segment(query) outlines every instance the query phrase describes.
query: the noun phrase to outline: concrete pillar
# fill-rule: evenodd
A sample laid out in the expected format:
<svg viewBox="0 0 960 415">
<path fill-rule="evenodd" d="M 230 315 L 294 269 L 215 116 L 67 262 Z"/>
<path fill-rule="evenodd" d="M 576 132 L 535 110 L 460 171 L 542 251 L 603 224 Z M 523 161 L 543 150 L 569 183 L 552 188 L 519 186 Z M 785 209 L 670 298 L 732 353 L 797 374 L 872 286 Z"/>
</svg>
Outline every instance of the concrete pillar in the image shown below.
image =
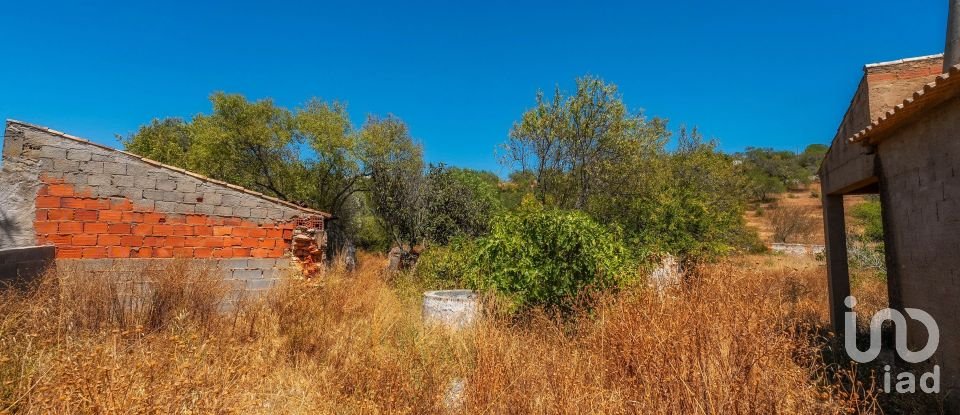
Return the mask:
<svg viewBox="0 0 960 415">
<path fill-rule="evenodd" d="M 844 214 L 843 197 L 839 195 L 823 195 L 823 211 L 825 231 L 825 246 L 828 282 L 829 307 L 832 326 L 837 333 L 842 333 L 844 313 L 848 310 L 844 303 L 844 299 L 850 295 L 850 287 Z"/>
</svg>

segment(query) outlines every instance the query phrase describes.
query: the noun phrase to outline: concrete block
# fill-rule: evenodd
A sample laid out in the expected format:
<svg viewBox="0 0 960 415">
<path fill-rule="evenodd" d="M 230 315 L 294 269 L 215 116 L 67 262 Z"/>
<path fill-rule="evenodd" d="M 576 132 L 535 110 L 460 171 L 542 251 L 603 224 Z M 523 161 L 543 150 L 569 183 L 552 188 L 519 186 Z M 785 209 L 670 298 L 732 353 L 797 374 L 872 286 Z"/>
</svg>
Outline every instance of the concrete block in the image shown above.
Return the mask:
<svg viewBox="0 0 960 415">
<path fill-rule="evenodd" d="M 269 258 L 251 258 L 246 260 L 249 268 L 266 269 L 275 268 L 277 265 L 277 260 Z"/>
<path fill-rule="evenodd" d="M 39 157 L 42 157 L 54 159 L 65 159 L 67 153 L 66 149 L 58 147 L 44 145 L 40 148 Z"/>
<path fill-rule="evenodd" d="M 126 188 L 121 188 L 120 195 L 129 199 L 136 202 L 143 199 L 143 190 L 138 187 L 124 187 Z"/>
<path fill-rule="evenodd" d="M 178 192 L 172 191 L 163 191 L 160 201 L 161 200 L 169 202 L 180 202 L 184 201 L 183 194 Z"/>
<path fill-rule="evenodd" d="M 248 280 L 253 280 L 262 279 L 262 270 L 258 269 L 235 269 L 232 273 L 233 278 L 237 279 Z"/>
<path fill-rule="evenodd" d="M 251 208 L 250 211 L 249 216 L 253 218 L 262 219 L 268 218 L 267 217 L 268 209 L 258 208 Z"/>
<path fill-rule="evenodd" d="M 226 206 L 215 206 L 213 214 L 221 216 L 233 216 L 234 214 L 234 210 L 232 207 Z"/>
<path fill-rule="evenodd" d="M 144 189 L 156 189 L 156 179 L 144 176 L 134 177 L 134 186 Z"/>
<path fill-rule="evenodd" d="M 104 171 L 106 174 L 127 175 L 127 169 L 126 171 L 127 164 L 106 161 L 104 163 Z"/>
<path fill-rule="evenodd" d="M 214 207 L 208 204 L 202 203 L 200 204 L 196 204 L 195 207 L 195 213 L 199 214 L 208 215 L 214 215 Z"/>
<path fill-rule="evenodd" d="M 185 192 L 189 193 L 196 192 L 197 188 L 196 182 L 192 179 L 183 178 L 177 181 L 176 191 Z"/>
<path fill-rule="evenodd" d="M 66 158 L 70 160 L 85 161 L 91 161 L 91 153 L 88 151 L 71 149 L 66 152 Z"/>
<path fill-rule="evenodd" d="M 223 196 L 221 193 L 205 191 L 202 195 L 204 202 L 214 205 L 218 205 L 222 204 Z"/>
<path fill-rule="evenodd" d="M 133 187 L 135 184 L 134 178 L 132 176 L 124 175 L 115 175 L 111 176 L 113 186 L 128 187 Z"/>
<path fill-rule="evenodd" d="M 238 206 L 234 206 L 233 208 L 233 212 L 234 216 L 246 218 L 250 217 L 250 213 L 251 209 L 248 207 Z"/>
<path fill-rule="evenodd" d="M 158 179 L 156 185 L 156 190 L 169 191 L 174 191 L 176 188 L 176 183 L 174 180 L 166 179 Z"/>
<path fill-rule="evenodd" d="M 161 201 L 157 200 L 159 201 L 155 201 L 155 209 L 158 211 L 168 213 L 173 213 L 177 211 L 177 206 L 180 204 L 173 202 Z"/>
<path fill-rule="evenodd" d="M 174 212 L 184 214 L 192 214 L 196 213 L 196 205 L 192 204 L 184 203 L 177 203 Z"/>
<path fill-rule="evenodd" d="M 248 280 L 246 285 L 246 289 L 252 291 L 264 290 L 268 290 L 279 284 L 279 279 L 255 279 L 253 280 Z"/>
<path fill-rule="evenodd" d="M 218 264 L 220 267 L 228 269 L 248 269 L 248 259 L 244 258 L 232 258 L 230 259 L 221 259 Z M 250 268 L 256 268 L 255 266 Z"/>
<path fill-rule="evenodd" d="M 240 205 L 246 207 L 254 208 L 259 206 L 259 199 L 256 198 L 251 196 L 240 197 Z"/>
<path fill-rule="evenodd" d="M 106 175 L 98 174 L 91 174 L 87 176 L 86 184 L 93 186 L 111 186 L 111 177 Z"/>
<path fill-rule="evenodd" d="M 62 158 L 58 159 L 53 159 L 52 169 L 63 172 L 73 171 L 77 171 L 80 167 L 80 163 L 78 161 L 68 160 Z M 49 167 L 43 169 L 48 171 Z"/>
<path fill-rule="evenodd" d="M 103 173 L 103 162 L 87 161 L 81 161 L 79 165 L 79 170 L 83 172 L 99 174 Z"/>
</svg>

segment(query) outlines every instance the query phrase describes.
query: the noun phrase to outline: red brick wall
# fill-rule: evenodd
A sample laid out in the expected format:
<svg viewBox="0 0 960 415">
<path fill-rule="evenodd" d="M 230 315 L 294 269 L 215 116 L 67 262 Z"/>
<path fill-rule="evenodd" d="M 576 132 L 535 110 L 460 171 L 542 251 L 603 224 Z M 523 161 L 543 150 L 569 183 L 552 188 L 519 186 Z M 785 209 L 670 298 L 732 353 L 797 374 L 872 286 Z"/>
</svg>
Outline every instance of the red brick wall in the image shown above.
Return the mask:
<svg viewBox="0 0 960 415">
<path fill-rule="evenodd" d="M 288 250 L 295 225 L 294 221 L 256 223 L 245 220 L 197 214 L 167 214 L 136 206 L 127 198 L 98 198 L 76 191 L 73 186 L 56 179 L 41 178 L 42 182 L 36 201 L 36 217 L 34 225 L 38 243 L 56 245 L 56 258 L 235 258 L 239 257 L 280 258 Z"/>
</svg>

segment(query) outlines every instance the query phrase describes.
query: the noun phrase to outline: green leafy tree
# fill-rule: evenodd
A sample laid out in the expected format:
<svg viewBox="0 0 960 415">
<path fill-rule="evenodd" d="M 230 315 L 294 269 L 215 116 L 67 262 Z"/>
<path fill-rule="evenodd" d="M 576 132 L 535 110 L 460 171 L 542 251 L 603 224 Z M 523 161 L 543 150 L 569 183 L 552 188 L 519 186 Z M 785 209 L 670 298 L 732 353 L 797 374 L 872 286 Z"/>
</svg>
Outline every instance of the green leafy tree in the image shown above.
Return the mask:
<svg viewBox="0 0 960 415">
<path fill-rule="evenodd" d="M 613 193 L 633 178 L 628 172 L 639 157 L 662 150 L 667 138 L 665 123 L 658 119 L 646 120 L 641 113 L 629 112 L 615 86 L 589 76 L 576 79 L 577 89 L 571 96 L 564 96 L 557 87 L 551 100 L 545 99 L 543 92 L 538 92 L 535 107 L 525 112 L 510 132 L 510 138 L 504 147 L 506 162 L 532 174 L 537 183 L 535 194 L 542 203 L 565 209 L 584 209 L 594 196 Z"/>
<path fill-rule="evenodd" d="M 428 219 L 428 239 L 433 242 L 444 244 L 459 236 L 475 237 L 486 233 L 489 226 L 489 219 L 501 209 L 497 186 L 499 179 L 491 173 L 467 169 L 451 168 L 440 165 L 430 167 L 427 177 L 428 192 L 426 199 Z"/>
</svg>

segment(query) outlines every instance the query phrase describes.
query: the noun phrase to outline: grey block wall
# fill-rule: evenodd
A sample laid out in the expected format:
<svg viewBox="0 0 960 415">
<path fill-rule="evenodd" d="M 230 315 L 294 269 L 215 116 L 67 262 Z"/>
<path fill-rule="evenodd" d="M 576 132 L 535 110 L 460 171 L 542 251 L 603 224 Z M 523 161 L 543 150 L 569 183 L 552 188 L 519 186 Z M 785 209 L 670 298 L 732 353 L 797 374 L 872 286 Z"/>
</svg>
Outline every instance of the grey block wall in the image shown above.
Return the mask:
<svg viewBox="0 0 960 415">
<path fill-rule="evenodd" d="M 42 246 L 38 247 L 24 247 L 5 249 L 0 249 L 0 285 L 13 284 L 24 284 L 33 281 L 53 264 L 55 253 L 54 247 L 50 246 Z"/>
</svg>

